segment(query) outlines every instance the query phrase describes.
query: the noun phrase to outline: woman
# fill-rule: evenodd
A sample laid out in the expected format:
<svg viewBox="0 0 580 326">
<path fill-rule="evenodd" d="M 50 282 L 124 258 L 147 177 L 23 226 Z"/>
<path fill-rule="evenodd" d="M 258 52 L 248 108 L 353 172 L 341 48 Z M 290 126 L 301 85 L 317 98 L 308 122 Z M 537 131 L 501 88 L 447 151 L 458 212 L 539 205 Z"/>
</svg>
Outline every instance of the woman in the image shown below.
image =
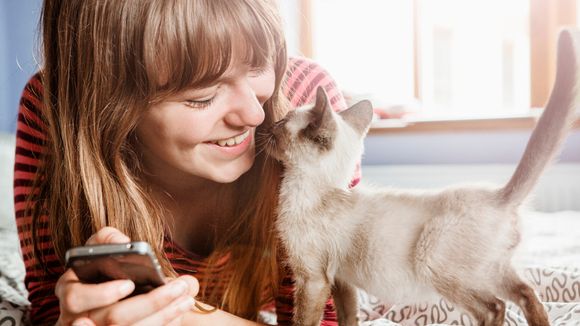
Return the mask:
<svg viewBox="0 0 580 326">
<path fill-rule="evenodd" d="M 251 324 L 259 320 L 259 312 L 275 310 L 279 325 L 290 322 L 292 309 L 292 280 L 281 264 L 283 253 L 272 230 L 281 167 L 263 153 L 257 140 L 261 133 L 286 113 L 289 104 L 295 107 L 310 101 L 318 85 L 325 87 L 335 109 L 344 109 L 344 101 L 331 78 L 319 67 L 307 60 L 287 60 L 284 39 L 276 10 L 268 0 L 165 0 L 129 1 L 107 0 L 46 0 L 42 11 L 43 65 L 24 90 L 19 114 L 15 176 L 15 201 L 20 238 L 27 271 L 26 282 L 31 303 L 31 322 L 64 325 L 137 324 L 142 325 L 177 324 Z M 169 281 L 152 292 L 124 299 L 134 288 L 132 281 L 120 280 L 93 285 L 80 283 L 73 272 L 63 267 L 65 250 L 82 244 L 117 243 L 140 240 L 150 242 Z M 220 308 L 215 313 L 203 314 L 191 309 L 193 298 Z M 330 300 L 323 321 L 333 325 L 336 319 Z"/>
</svg>

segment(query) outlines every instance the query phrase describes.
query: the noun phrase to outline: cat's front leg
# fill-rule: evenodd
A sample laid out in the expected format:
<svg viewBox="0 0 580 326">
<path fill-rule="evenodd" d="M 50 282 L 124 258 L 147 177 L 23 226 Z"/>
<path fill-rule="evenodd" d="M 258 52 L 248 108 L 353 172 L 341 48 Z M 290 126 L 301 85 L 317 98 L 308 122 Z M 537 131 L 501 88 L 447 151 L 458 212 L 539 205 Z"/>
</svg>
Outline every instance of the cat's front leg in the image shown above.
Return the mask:
<svg viewBox="0 0 580 326">
<path fill-rule="evenodd" d="M 334 286 L 332 290 L 334 302 L 338 314 L 339 326 L 354 326 L 358 325 L 358 320 L 357 316 L 358 310 L 358 303 L 356 291 L 356 288 L 345 282 L 336 280 Z"/>
<path fill-rule="evenodd" d="M 326 302 L 330 295 L 330 285 L 325 276 L 323 275 L 316 275 L 314 276 L 295 276 L 296 282 L 296 290 L 294 298 L 295 302 L 295 307 L 293 323 L 298 326 L 319 326 L 324 310 Z"/>
</svg>

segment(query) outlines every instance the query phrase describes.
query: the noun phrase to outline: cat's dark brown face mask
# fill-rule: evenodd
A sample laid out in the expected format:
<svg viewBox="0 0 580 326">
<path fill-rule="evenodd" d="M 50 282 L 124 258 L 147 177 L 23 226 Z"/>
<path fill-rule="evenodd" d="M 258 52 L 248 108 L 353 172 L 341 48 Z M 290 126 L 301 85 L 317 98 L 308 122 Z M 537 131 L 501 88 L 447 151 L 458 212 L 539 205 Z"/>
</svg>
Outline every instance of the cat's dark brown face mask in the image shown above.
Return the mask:
<svg viewBox="0 0 580 326">
<path fill-rule="evenodd" d="M 289 132 L 286 128 L 286 124 L 291 116 L 295 114 L 295 111 L 290 111 L 284 118 L 278 121 L 270 128 L 266 134 L 265 143 L 264 147 L 268 155 L 274 158 L 279 161 L 283 161 L 283 154 L 289 146 L 287 144 L 291 137 Z"/>
<path fill-rule="evenodd" d="M 332 115 L 330 104 L 325 91 L 319 87 L 317 91 L 316 101 L 313 107 L 309 109 L 299 109 L 295 111 L 290 111 L 284 118 L 273 125 L 269 132 L 269 138 L 266 148 L 269 155 L 282 162 L 287 161 L 292 152 L 298 151 L 302 152 L 314 149 L 318 154 L 329 151 L 332 149 L 337 127 L 335 119 Z"/>
<path fill-rule="evenodd" d="M 359 102 L 352 107 L 337 114 L 333 113 L 328 97 L 323 88 L 319 87 L 317 91 L 315 105 L 309 109 L 303 108 L 288 112 L 286 117 L 274 124 L 269 131 L 266 146 L 267 153 L 274 158 L 283 163 L 290 163 L 294 157 L 321 157 L 333 150 L 338 140 L 339 125 L 341 118 L 362 138 L 365 136 L 372 118 L 372 108 L 369 101 Z"/>
</svg>

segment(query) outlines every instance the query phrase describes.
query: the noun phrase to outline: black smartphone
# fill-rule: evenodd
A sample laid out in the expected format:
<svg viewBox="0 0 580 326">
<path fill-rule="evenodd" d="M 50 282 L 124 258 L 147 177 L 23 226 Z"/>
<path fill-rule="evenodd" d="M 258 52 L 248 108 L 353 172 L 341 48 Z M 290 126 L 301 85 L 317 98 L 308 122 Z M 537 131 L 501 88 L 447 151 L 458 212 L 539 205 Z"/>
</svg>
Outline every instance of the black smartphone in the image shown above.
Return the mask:
<svg viewBox="0 0 580 326">
<path fill-rule="evenodd" d="M 99 283 L 112 280 L 123 279 L 131 279 L 135 284 L 135 289 L 130 296 L 148 292 L 154 288 L 164 284 L 164 278 L 159 263 L 150 246 L 147 242 L 129 242 L 131 243 L 117 244 L 91 245 L 72 248 L 66 252 L 66 265 L 73 270 L 81 282 L 86 283 Z"/>
</svg>

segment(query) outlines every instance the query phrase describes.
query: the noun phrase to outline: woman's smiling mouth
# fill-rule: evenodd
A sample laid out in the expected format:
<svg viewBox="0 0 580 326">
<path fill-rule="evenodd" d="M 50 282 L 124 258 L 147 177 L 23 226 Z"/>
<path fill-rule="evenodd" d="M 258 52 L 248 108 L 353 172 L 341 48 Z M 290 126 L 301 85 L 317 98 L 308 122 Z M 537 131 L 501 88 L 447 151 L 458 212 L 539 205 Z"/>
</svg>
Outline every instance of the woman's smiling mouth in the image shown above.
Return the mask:
<svg viewBox="0 0 580 326">
<path fill-rule="evenodd" d="M 230 147 L 238 145 L 242 143 L 250 134 L 250 130 L 247 130 L 247 131 L 239 135 L 230 138 L 217 140 L 213 141 L 209 141 L 209 143 L 215 144 L 222 147 Z"/>
<path fill-rule="evenodd" d="M 252 128 L 243 133 L 229 138 L 209 141 L 203 143 L 211 148 L 229 156 L 238 156 L 246 152 L 250 147 L 253 141 L 252 132 Z"/>
</svg>

